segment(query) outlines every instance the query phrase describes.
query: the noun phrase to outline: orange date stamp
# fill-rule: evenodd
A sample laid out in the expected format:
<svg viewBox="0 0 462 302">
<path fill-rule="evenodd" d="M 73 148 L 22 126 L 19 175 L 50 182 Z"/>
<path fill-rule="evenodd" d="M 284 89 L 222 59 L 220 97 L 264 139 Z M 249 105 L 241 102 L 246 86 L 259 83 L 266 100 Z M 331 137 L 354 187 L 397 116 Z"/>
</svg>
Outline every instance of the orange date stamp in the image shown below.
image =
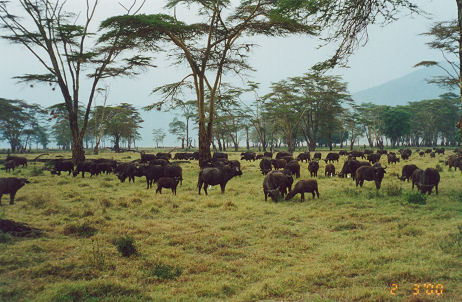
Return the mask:
<svg viewBox="0 0 462 302">
<path fill-rule="evenodd" d="M 422 295 L 429 296 L 443 296 L 444 288 L 443 284 L 437 283 L 439 284 L 425 283 L 414 283 L 413 286 L 412 293 L 410 293 L 414 296 Z M 400 292 L 400 288 L 398 284 L 394 283 L 393 283 L 389 292 L 393 296 Z"/>
</svg>

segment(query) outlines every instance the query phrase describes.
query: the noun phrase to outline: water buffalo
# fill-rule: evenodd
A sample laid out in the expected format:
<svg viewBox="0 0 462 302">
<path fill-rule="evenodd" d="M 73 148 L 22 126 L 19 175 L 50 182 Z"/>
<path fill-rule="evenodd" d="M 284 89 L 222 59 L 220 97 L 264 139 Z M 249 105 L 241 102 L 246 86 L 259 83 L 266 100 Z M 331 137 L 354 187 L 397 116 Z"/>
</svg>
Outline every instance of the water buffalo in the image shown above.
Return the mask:
<svg viewBox="0 0 462 302">
<path fill-rule="evenodd" d="M 293 154 L 290 152 L 278 152 L 276 155 L 276 159 L 280 159 L 286 156 L 291 156 L 292 158 Z"/>
<path fill-rule="evenodd" d="M 396 154 L 391 154 L 389 153 L 387 157 L 388 163 L 388 164 L 392 163 L 397 164 L 395 163 L 400 162 L 400 158 L 397 157 Z"/>
<path fill-rule="evenodd" d="M 22 165 L 22 167 L 27 167 L 27 158 L 23 157 L 16 156 L 12 156 L 8 155 L 6 159 L 7 161 L 12 160 L 14 161 L 16 167 L 17 166 Z"/>
<path fill-rule="evenodd" d="M 300 166 L 297 160 L 293 160 L 289 162 L 288 162 L 285 167 L 284 169 L 286 170 L 290 170 L 296 177 L 297 178 L 301 177 L 300 176 Z"/>
<path fill-rule="evenodd" d="M 359 167 L 364 166 L 371 166 L 369 162 L 363 161 L 359 161 L 354 159 L 350 159 L 344 162 L 341 172 L 337 175 L 342 178 L 347 176 L 349 173 L 354 181 L 356 175 L 356 171 Z"/>
<path fill-rule="evenodd" d="M 264 157 L 272 158 L 273 157 L 273 153 L 271 152 L 265 151 L 264 153 Z"/>
<path fill-rule="evenodd" d="M 402 169 L 402 174 L 400 178 L 398 175 L 398 178 L 402 181 L 403 181 L 407 180 L 408 182 L 412 175 L 415 170 L 418 169 L 416 165 L 412 164 L 408 165 L 404 165 Z"/>
<path fill-rule="evenodd" d="M 228 181 L 235 176 L 243 175 L 240 169 L 236 167 L 232 167 L 228 165 L 222 167 L 206 168 L 202 169 L 199 173 L 198 182 L 198 190 L 200 196 L 201 187 L 203 186 L 205 194 L 208 195 L 207 190 L 208 185 L 216 186 L 214 185 L 220 185 L 222 194 L 225 192 L 225 188 Z"/>
<path fill-rule="evenodd" d="M 310 156 L 310 152 L 308 152 L 310 151 L 301 153 L 297 156 L 297 160 L 302 161 L 302 162 L 305 161 L 307 162 L 311 160 Z"/>
<path fill-rule="evenodd" d="M 157 159 L 156 155 L 154 154 L 148 154 L 143 151 L 140 153 L 141 157 L 141 161 L 139 162 L 144 163 L 146 163 L 150 161 L 151 160 Z"/>
<path fill-rule="evenodd" d="M 376 186 L 376 190 L 380 189 L 382 180 L 383 180 L 384 174 L 386 173 L 385 168 L 373 167 L 361 166 L 363 167 L 359 167 L 356 171 L 356 186 L 358 186 L 358 183 L 362 188 L 364 181 L 374 181 Z"/>
<path fill-rule="evenodd" d="M 10 196 L 10 205 L 13 205 L 15 196 L 18 190 L 24 186 L 25 184 L 30 183 L 27 179 L 23 178 L 9 177 L 7 178 L 0 178 L 0 207 L 1 205 L 1 199 L 3 194 L 9 194 Z"/>
<path fill-rule="evenodd" d="M 160 165 L 150 165 L 148 166 L 144 166 L 138 167 L 138 171 L 141 173 L 139 175 L 145 176 L 147 185 L 147 189 L 151 188 L 152 187 L 152 183 L 157 181 L 160 177 L 164 176 L 164 167 Z M 134 176 L 137 176 L 136 169 L 130 168 L 131 169 L 134 171 L 132 173 L 130 169 L 130 175 L 134 175 L 132 176 L 134 182 Z M 129 180 L 130 182 L 130 177 Z"/>
<path fill-rule="evenodd" d="M 157 180 L 158 186 L 156 190 L 156 194 L 158 193 L 162 194 L 162 188 L 171 188 L 173 194 L 176 195 L 176 191 L 179 181 L 180 183 L 180 178 L 178 177 L 161 177 Z"/>
<path fill-rule="evenodd" d="M 6 172 L 10 172 L 10 170 L 13 170 L 13 173 L 16 166 L 14 160 L 9 160 L 4 163 Z"/>
<path fill-rule="evenodd" d="M 68 172 L 68 175 L 72 175 L 71 174 L 74 170 L 74 164 L 72 160 L 57 160 L 54 162 L 54 166 L 51 172 L 51 174 L 54 174 L 61 175 L 61 172 L 64 171 Z"/>
<path fill-rule="evenodd" d="M 382 154 L 371 153 L 373 154 L 369 154 L 367 155 L 367 159 L 371 164 L 372 162 L 372 164 L 377 162 L 380 161 L 381 155 Z"/>
<path fill-rule="evenodd" d="M 315 154 L 314 152 L 313 160 L 321 160 L 322 154 L 320 152 L 316 152 Z"/>
<path fill-rule="evenodd" d="M 428 195 L 430 195 L 432 191 L 433 187 L 435 187 L 435 192 L 438 196 L 438 186 L 440 179 L 439 171 L 433 168 L 427 168 L 424 172 L 424 173 L 420 175 L 420 179 L 418 180 L 416 184 L 419 191 L 423 194 L 428 193 Z"/>
<path fill-rule="evenodd" d="M 272 166 L 271 159 L 267 158 L 263 158 L 260 162 L 259 166 L 261 171 L 263 175 L 265 175 L 270 171 L 272 170 Z"/>
<path fill-rule="evenodd" d="M 335 174 L 335 166 L 332 164 L 327 164 L 325 167 L 325 176 L 333 177 Z"/>
<path fill-rule="evenodd" d="M 216 159 L 220 158 L 224 159 L 228 159 L 228 154 L 219 152 L 214 152 L 213 157 L 211 158 Z"/>
<path fill-rule="evenodd" d="M 263 189 L 265 197 L 266 202 L 268 194 L 273 201 L 278 201 L 280 196 L 284 196 L 291 188 L 293 181 L 292 177 L 283 173 L 279 171 L 270 171 L 265 177 L 263 183 Z"/>
<path fill-rule="evenodd" d="M 274 168 L 274 169 L 278 170 L 279 169 L 284 169 L 285 165 L 286 167 L 287 161 L 283 159 L 272 159 L 271 162 Z"/>
<path fill-rule="evenodd" d="M 319 194 L 317 181 L 313 179 L 309 179 L 311 180 L 301 180 L 296 183 L 293 189 L 293 190 L 290 191 L 286 197 L 286 200 L 289 200 L 299 193 L 301 194 L 301 201 L 304 201 L 304 193 L 312 193 L 313 197 L 314 200 L 315 196 L 315 192 L 319 200 Z"/>
<path fill-rule="evenodd" d="M 310 172 L 311 177 L 317 177 L 317 173 L 319 169 L 319 163 L 316 161 L 310 161 L 308 167 L 308 169 Z"/>
<path fill-rule="evenodd" d="M 255 161 L 256 159 L 256 153 L 254 152 L 245 152 L 241 153 L 241 160 L 251 161 Z"/>
<path fill-rule="evenodd" d="M 410 177 L 412 184 L 412 189 L 414 189 L 414 185 L 415 185 L 420 181 L 423 176 L 424 172 L 424 170 L 416 168 L 412 173 L 411 177 Z"/>
<path fill-rule="evenodd" d="M 338 163 L 339 159 L 339 154 L 335 153 L 328 153 L 326 156 L 325 160 L 324 158 L 325 163 L 337 161 Z"/>
</svg>

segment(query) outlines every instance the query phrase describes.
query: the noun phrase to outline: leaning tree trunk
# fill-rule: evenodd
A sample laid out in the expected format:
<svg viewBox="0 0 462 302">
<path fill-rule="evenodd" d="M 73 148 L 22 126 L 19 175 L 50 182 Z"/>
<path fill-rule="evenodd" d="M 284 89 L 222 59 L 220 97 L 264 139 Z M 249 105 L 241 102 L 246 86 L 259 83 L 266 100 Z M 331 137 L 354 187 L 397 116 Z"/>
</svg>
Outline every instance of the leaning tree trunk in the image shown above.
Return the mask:
<svg viewBox="0 0 462 302">
<path fill-rule="evenodd" d="M 459 91 L 460 95 L 459 95 L 461 103 L 462 105 L 462 0 L 456 0 L 458 12 L 458 21 L 459 37 L 458 35 L 459 41 Z M 457 125 L 459 129 L 461 134 L 461 138 L 460 138 L 462 141 L 462 114 Z"/>
</svg>

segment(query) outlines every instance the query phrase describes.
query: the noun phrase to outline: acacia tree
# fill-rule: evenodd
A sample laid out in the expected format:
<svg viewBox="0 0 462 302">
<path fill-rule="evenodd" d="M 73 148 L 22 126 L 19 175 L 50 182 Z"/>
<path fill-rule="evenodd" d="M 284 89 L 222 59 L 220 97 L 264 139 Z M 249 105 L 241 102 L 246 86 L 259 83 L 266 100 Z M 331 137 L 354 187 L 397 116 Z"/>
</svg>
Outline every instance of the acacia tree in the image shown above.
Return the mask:
<svg viewBox="0 0 462 302">
<path fill-rule="evenodd" d="M 169 123 L 169 133 L 175 135 L 178 140 L 181 140 L 182 147 L 180 148 L 184 149 L 185 145 L 186 144 L 184 144 L 187 131 L 186 129 L 186 125 L 184 122 L 179 120 L 175 117 L 172 122 Z"/>
<path fill-rule="evenodd" d="M 124 75 L 135 75 L 135 67 L 150 65 L 149 58 L 138 55 L 116 61 L 123 51 L 132 46 L 117 34 L 117 30 L 108 38 L 104 33 L 95 41 L 96 34 L 89 31 L 98 5 L 100 0 L 88 0 L 84 2 L 86 8 L 81 26 L 76 23 L 80 21 L 80 16 L 65 10 L 66 0 L 18 0 L 13 2 L 7 1 L 0 1 L 0 20 L 1 28 L 6 34 L 1 37 L 24 47 L 30 52 L 47 72 L 43 74 L 29 74 L 15 77 L 24 82 L 36 82 L 57 85 L 64 99 L 72 141 L 72 157 L 75 162 L 79 162 L 85 159 L 83 145 L 83 140 L 87 127 L 92 104 L 99 82 L 106 78 Z M 82 79 L 86 72 L 90 82 L 87 101 L 82 102 Z M 80 103 L 86 104 L 82 125 L 78 123 L 78 112 Z M 136 14 L 140 8 L 135 9 L 136 0 L 133 0 L 131 7 L 127 9 L 127 15 Z"/>
<path fill-rule="evenodd" d="M 151 108 L 157 108 L 176 95 L 183 86 L 191 87 L 195 93 L 197 104 L 198 129 L 199 141 L 199 159 L 200 165 L 211 157 L 210 146 L 212 142 L 215 117 L 215 106 L 216 96 L 224 73 L 228 72 L 237 74 L 249 68 L 246 62 L 248 52 L 253 44 L 247 41 L 240 43 L 242 37 L 255 35 L 276 36 L 285 36 L 291 34 L 314 34 L 317 27 L 288 16 L 284 16 L 278 12 L 277 1 L 259 0 L 251 1 L 243 0 L 237 5 L 228 0 L 168 0 L 166 7 L 171 9 L 186 4 L 191 12 L 195 7 L 198 16 L 203 21 L 196 23 L 190 24 L 177 20 L 176 16 L 161 14 L 111 17 L 102 23 L 102 28 L 118 32 L 120 28 L 124 37 L 133 39 L 133 44 L 143 48 L 148 48 L 159 41 L 168 42 L 171 47 L 165 47 L 165 50 L 176 53 L 176 60 L 173 64 L 186 63 L 191 71 L 183 79 L 176 83 L 161 87 L 158 91 L 166 95 L 162 101 L 151 106 Z"/>
</svg>

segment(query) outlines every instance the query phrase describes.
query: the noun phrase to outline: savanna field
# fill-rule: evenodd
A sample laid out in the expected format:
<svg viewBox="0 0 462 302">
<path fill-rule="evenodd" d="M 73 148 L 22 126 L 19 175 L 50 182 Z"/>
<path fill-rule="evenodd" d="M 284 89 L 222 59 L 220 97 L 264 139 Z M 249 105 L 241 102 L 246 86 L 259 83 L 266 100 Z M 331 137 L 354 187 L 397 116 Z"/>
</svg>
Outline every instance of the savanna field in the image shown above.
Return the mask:
<svg viewBox="0 0 462 302">
<path fill-rule="evenodd" d="M 176 196 L 168 189 L 163 189 L 162 195 L 154 193 L 157 185 L 147 191 L 145 178 L 136 178 L 136 183 L 121 183 L 114 174 L 94 176 L 51 175 L 50 171 L 42 170 L 44 163 L 37 162 L 8 174 L 0 169 L 0 177 L 14 176 L 27 178 L 31 182 L 18 191 L 14 205 L 9 205 L 9 195 L 3 195 L 0 218 L 25 223 L 44 232 L 38 237 L 15 237 L 0 232 L 0 301 L 462 301 L 462 173 L 449 169 L 443 162 L 454 152 L 447 150 L 445 155 L 419 157 L 414 150 L 410 160 L 388 165 L 381 189 L 377 192 L 373 182 L 365 182 L 363 188 L 356 187 L 352 178 L 324 177 L 325 162 L 321 161 L 317 179 L 321 198 L 313 200 L 311 194 L 305 194 L 305 202 L 300 202 L 300 194 L 289 201 L 265 202 L 262 188 L 263 176 L 259 169 L 259 161 L 251 162 L 241 161 L 242 176 L 231 178 L 226 187 L 226 193 L 221 195 L 219 185 L 209 189 L 209 196 L 198 195 L 196 186 L 199 169 L 196 161 L 182 163 L 184 183 L 178 187 Z M 412 200 L 411 183 L 398 180 L 403 165 L 412 163 L 423 169 L 430 167 L 440 169 L 439 196 L 434 192 L 426 199 Z M 139 159 L 139 153 L 102 153 L 88 158 L 105 158 L 127 161 Z M 310 179 L 306 163 L 301 163 L 301 179 Z M 52 153 L 44 158 L 71 157 L 70 153 Z M 337 174 L 341 170 L 345 157 L 335 164 Z M 240 159 L 240 153 L 230 153 L 230 159 Z M 381 163 L 386 166 L 386 156 L 382 156 Z M 26 155 L 30 161 L 38 155 Z M 328 151 L 322 151 L 323 159 Z"/>
</svg>

